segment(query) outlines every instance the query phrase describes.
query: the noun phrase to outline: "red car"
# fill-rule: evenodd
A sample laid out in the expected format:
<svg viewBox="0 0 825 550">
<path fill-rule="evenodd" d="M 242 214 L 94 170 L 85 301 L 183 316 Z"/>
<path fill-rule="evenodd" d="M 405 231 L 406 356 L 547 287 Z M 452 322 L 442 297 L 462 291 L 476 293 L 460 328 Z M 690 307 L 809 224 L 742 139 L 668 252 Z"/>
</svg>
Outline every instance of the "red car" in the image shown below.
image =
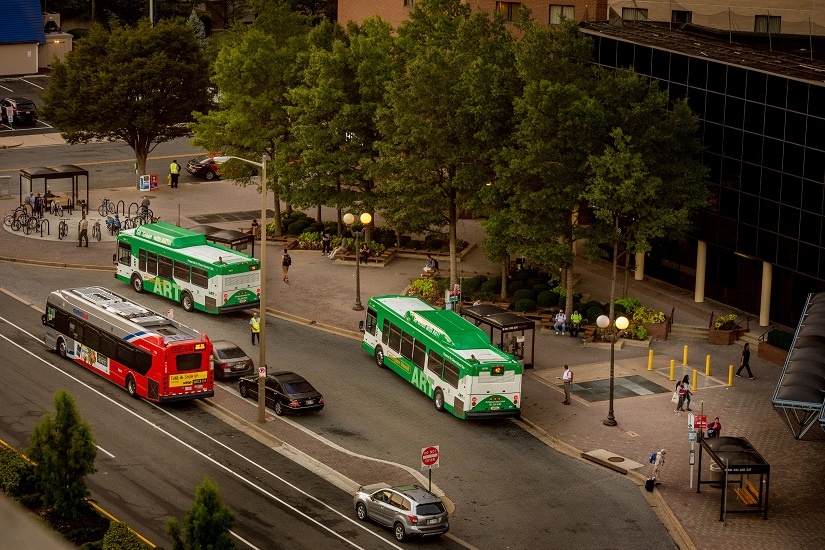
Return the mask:
<svg viewBox="0 0 825 550">
<path fill-rule="evenodd" d="M 219 179 L 218 165 L 210 155 L 207 155 L 189 160 L 186 167 L 187 171 L 193 175 L 204 178 L 207 180 Z"/>
</svg>

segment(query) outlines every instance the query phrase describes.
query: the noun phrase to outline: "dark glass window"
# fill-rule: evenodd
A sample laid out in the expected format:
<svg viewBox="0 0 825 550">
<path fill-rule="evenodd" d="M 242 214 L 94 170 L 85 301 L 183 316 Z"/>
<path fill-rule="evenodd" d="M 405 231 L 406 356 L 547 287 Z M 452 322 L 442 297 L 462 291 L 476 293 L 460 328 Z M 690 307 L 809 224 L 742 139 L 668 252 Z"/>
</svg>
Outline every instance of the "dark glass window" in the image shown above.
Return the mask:
<svg viewBox="0 0 825 550">
<path fill-rule="evenodd" d="M 796 208 L 789 207 L 784 205 L 780 205 L 779 234 L 785 237 L 791 238 L 795 240 L 799 238 L 800 211 Z"/>
<path fill-rule="evenodd" d="M 652 56 L 652 77 L 664 80 L 669 80 L 670 68 L 670 54 L 669 52 L 657 49 L 653 49 Z"/>
<path fill-rule="evenodd" d="M 144 249 L 139 249 L 139 264 L 138 269 L 141 271 L 146 271 L 146 250 Z"/>
<path fill-rule="evenodd" d="M 737 223 L 735 219 L 719 218 L 718 244 L 723 247 L 733 250 L 736 250 L 737 232 Z"/>
<path fill-rule="evenodd" d="M 816 277 L 819 264 L 819 248 L 814 246 L 807 245 L 803 243 L 799 243 L 798 258 L 798 264 L 797 269 L 801 272 Z"/>
<path fill-rule="evenodd" d="M 669 101 L 674 102 L 687 97 L 687 86 L 681 84 L 671 83 L 668 85 Z"/>
<path fill-rule="evenodd" d="M 390 327 L 390 323 L 386 318 L 383 322 L 382 329 L 382 341 L 384 344 L 388 344 L 389 340 Z"/>
<path fill-rule="evenodd" d="M 747 83 L 746 98 L 749 100 L 761 103 L 765 103 L 766 93 L 766 88 L 767 74 L 755 71 L 748 71 L 747 78 Z"/>
<path fill-rule="evenodd" d="M 651 64 L 652 48 L 638 45 L 635 48 L 635 54 L 633 66 L 637 73 L 646 76 L 651 76 Z"/>
<path fill-rule="evenodd" d="M 804 114 L 808 113 L 808 92 L 809 84 L 794 80 L 788 80 L 787 95 L 787 109 Z"/>
<path fill-rule="evenodd" d="M 825 151 L 825 119 L 813 117 L 808 117 L 806 131 L 806 143 L 809 148 L 813 148 Z"/>
<path fill-rule="evenodd" d="M 726 65 L 712 62 L 708 63 L 707 80 L 707 89 L 724 94 L 726 91 L 727 69 Z"/>
<path fill-rule="evenodd" d="M 604 38 L 600 39 L 599 56 L 599 62 L 603 65 L 610 67 L 616 67 L 616 50 L 617 44 L 615 40 Z"/>
<path fill-rule="evenodd" d="M 820 244 L 822 218 L 820 215 L 814 214 L 804 211 L 802 211 L 800 217 L 800 240 L 816 245 Z"/>
<path fill-rule="evenodd" d="M 146 270 L 147 273 L 153 275 L 157 275 L 157 254 L 154 252 L 147 251 L 147 255 Z"/>
<path fill-rule="evenodd" d="M 762 155 L 763 139 L 761 135 L 755 134 L 748 132 L 744 132 L 743 139 L 743 150 L 742 159 L 755 165 L 761 165 L 762 161 Z"/>
<path fill-rule="evenodd" d="M 734 159 L 738 162 L 742 155 L 742 151 L 743 131 L 733 128 L 726 127 L 724 131 L 724 145 L 723 154 Z"/>
<path fill-rule="evenodd" d="M 802 145 L 805 145 L 806 130 L 806 116 L 795 112 L 788 111 L 786 112 L 785 133 L 786 140 Z"/>
<path fill-rule="evenodd" d="M 779 139 L 784 139 L 785 129 L 785 110 L 768 106 L 766 109 L 765 120 L 765 135 Z"/>
<path fill-rule="evenodd" d="M 672 10 L 671 14 L 671 22 L 678 24 L 687 24 L 692 22 L 692 11 L 682 10 Z"/>
<path fill-rule="evenodd" d="M 87 326 L 85 331 L 83 344 L 92 349 L 96 351 L 100 350 L 100 335 L 99 331 L 95 327 Z"/>
<path fill-rule="evenodd" d="M 739 199 L 739 219 L 740 223 L 754 226 L 758 226 L 759 201 L 758 197 L 744 193 L 741 193 Z M 754 242 L 756 241 L 754 232 Z"/>
<path fill-rule="evenodd" d="M 172 259 L 161 255 L 158 255 L 158 276 L 164 278 L 168 279 L 172 279 L 173 275 L 173 264 Z"/>
<path fill-rule="evenodd" d="M 820 151 L 806 147 L 805 152 L 804 167 L 803 176 L 807 179 L 813 180 L 818 182 L 822 182 L 825 174 L 825 152 Z"/>
<path fill-rule="evenodd" d="M 787 85 L 788 81 L 786 78 L 773 75 L 768 75 L 767 84 L 767 90 L 766 103 L 767 105 L 785 109 L 787 96 Z"/>
<path fill-rule="evenodd" d="M 765 137 L 763 145 L 763 166 L 766 167 L 777 170 L 781 170 L 782 166 L 783 142 Z"/>
<path fill-rule="evenodd" d="M 799 208 L 801 199 L 802 189 L 802 179 L 798 177 L 787 174 L 782 175 L 782 182 L 781 201 L 784 205 Z"/>
<path fill-rule="evenodd" d="M 757 196 L 760 194 L 761 167 L 746 162 L 742 163 L 741 180 L 741 191 Z M 745 134 L 745 153 L 748 153 L 748 143 L 747 139 L 750 134 Z M 760 144 L 760 151 L 761 149 L 761 142 Z"/>
<path fill-rule="evenodd" d="M 176 281 L 181 282 L 190 283 L 190 266 L 181 261 L 174 261 L 174 277 Z"/>
<path fill-rule="evenodd" d="M 705 118 L 705 101 L 706 91 L 693 88 L 689 89 L 688 102 L 689 107 L 701 118 Z"/>
<path fill-rule="evenodd" d="M 776 263 L 777 234 L 761 230 L 760 230 L 758 235 L 757 254 L 760 259 L 772 263 Z"/>
<path fill-rule="evenodd" d="M 133 370 L 142 375 L 146 375 L 151 368 L 152 360 L 152 356 L 147 352 L 139 349 L 135 349 L 134 356 L 134 363 Z"/>
<path fill-rule="evenodd" d="M 376 334 L 377 322 L 377 315 L 372 308 L 368 308 L 366 315 L 365 332 L 374 336 Z"/>
<path fill-rule="evenodd" d="M 118 343 L 113 337 L 103 334 L 101 336 L 101 342 L 100 353 L 107 358 L 115 359 L 117 351 L 117 347 Z"/>
<path fill-rule="evenodd" d="M 118 263 L 127 266 L 131 267 L 131 248 L 128 243 L 118 242 Z"/>
<path fill-rule="evenodd" d="M 737 252 L 751 256 L 756 256 L 757 228 L 743 224 L 739 224 L 738 229 Z"/>
<path fill-rule="evenodd" d="M 762 200 L 760 204 L 759 223 L 759 228 L 773 232 L 777 232 L 779 217 L 779 204 L 773 201 Z"/>
<path fill-rule="evenodd" d="M 740 129 L 743 128 L 744 114 L 744 100 L 730 97 L 727 97 L 725 111 L 725 124 L 726 126 Z"/>
<path fill-rule="evenodd" d="M 719 211 L 720 215 L 728 218 L 735 219 L 738 217 L 739 207 L 739 194 L 737 191 L 726 188 L 722 188 L 720 194 L 720 206 Z"/>
<path fill-rule="evenodd" d="M 740 186 L 741 170 L 741 162 L 735 159 L 723 157 L 721 180 L 720 182 L 723 187 L 731 189 L 738 190 Z M 726 128 L 726 133 L 729 132 Z"/>
<path fill-rule="evenodd" d="M 397 352 L 400 350 L 401 340 L 401 331 L 399 327 L 393 324 L 391 324 L 390 330 L 389 347 L 393 350 Z"/>
<path fill-rule="evenodd" d="M 671 56 L 670 81 L 685 84 L 687 83 L 688 69 L 688 57 L 680 54 L 673 53 Z"/>
<path fill-rule="evenodd" d="M 811 85 L 809 88 L 809 93 L 808 114 L 814 116 L 825 118 L 825 87 L 821 86 Z M 825 259 L 824 255 L 823 259 Z"/>
<path fill-rule="evenodd" d="M 786 174 L 790 174 L 794 176 L 802 176 L 804 165 L 804 149 L 802 146 L 796 145 L 786 142 L 784 146 L 783 169 Z"/>
<path fill-rule="evenodd" d="M 763 104 L 747 101 L 745 105 L 745 112 L 744 129 L 758 134 L 762 134 L 764 130 L 765 107 Z"/>
<path fill-rule="evenodd" d="M 709 170 L 708 179 L 714 183 L 719 183 L 721 176 L 721 156 L 705 151 L 703 154 L 703 163 Z"/>
<path fill-rule="evenodd" d="M 201 355 L 196 353 L 192 353 L 190 354 L 184 354 L 178 355 L 175 359 L 175 365 L 178 372 L 183 371 L 200 370 L 202 360 Z"/>
<path fill-rule="evenodd" d="M 818 215 L 822 213 L 823 193 L 823 184 L 819 181 L 803 180 L 803 188 L 802 201 L 801 205 L 803 209 Z"/>
<path fill-rule="evenodd" d="M 68 328 L 67 335 L 73 339 L 77 341 L 82 343 L 84 340 L 84 323 L 74 318 L 70 317 L 68 321 Z"/>
<path fill-rule="evenodd" d="M 423 369 L 425 364 L 426 356 L 426 349 L 425 344 L 417 340 L 416 340 L 414 344 L 413 352 L 413 356 L 412 360 L 416 367 Z"/>
<path fill-rule="evenodd" d="M 747 71 L 741 68 L 732 66 L 727 66 L 727 95 L 739 98 L 744 98 L 745 96 L 746 81 Z M 716 65 L 715 63 L 710 66 Z"/>
<path fill-rule="evenodd" d="M 724 121 L 724 117 L 725 97 L 720 94 L 708 92 L 706 98 L 706 106 L 705 117 L 706 121 L 722 124 Z"/>
<path fill-rule="evenodd" d="M 704 89 L 709 88 L 708 81 L 708 62 L 702 59 L 691 57 L 689 60 L 689 74 L 688 85 L 693 88 Z M 724 78 L 722 81 L 722 88 L 720 91 L 717 87 L 715 90 L 724 93 Z"/>
<path fill-rule="evenodd" d="M 208 288 L 208 272 L 203 269 L 193 267 L 191 271 L 191 283 L 195 285 L 202 288 Z"/>
<path fill-rule="evenodd" d="M 401 345 L 400 352 L 403 357 L 409 360 L 412 360 L 413 350 L 413 337 L 409 334 L 403 331 L 401 339 Z"/>
<path fill-rule="evenodd" d="M 780 236 L 778 240 L 777 253 L 777 263 L 782 266 L 792 270 L 797 270 L 798 248 L 798 240 L 785 238 Z"/>
<path fill-rule="evenodd" d="M 634 52 L 634 44 L 620 40 L 617 47 L 617 63 L 618 67 L 628 68 L 633 66 Z"/>
<path fill-rule="evenodd" d="M 781 173 L 772 170 L 763 169 L 762 174 L 760 190 L 760 196 L 763 198 L 773 200 L 778 202 L 780 200 L 781 180 Z"/>
<path fill-rule="evenodd" d="M 430 370 L 440 376 L 442 371 L 443 363 L 443 358 L 439 354 L 434 351 L 430 350 L 428 354 L 428 363 L 427 365 Z"/>
<path fill-rule="evenodd" d="M 444 366 L 442 378 L 444 382 L 450 385 L 456 389 L 458 385 L 459 375 L 459 369 L 449 361 L 445 361 Z"/>
<path fill-rule="evenodd" d="M 133 368 L 134 364 L 134 349 L 129 344 L 123 343 L 119 343 L 117 347 L 116 356 L 117 362 L 128 368 Z"/>
</svg>

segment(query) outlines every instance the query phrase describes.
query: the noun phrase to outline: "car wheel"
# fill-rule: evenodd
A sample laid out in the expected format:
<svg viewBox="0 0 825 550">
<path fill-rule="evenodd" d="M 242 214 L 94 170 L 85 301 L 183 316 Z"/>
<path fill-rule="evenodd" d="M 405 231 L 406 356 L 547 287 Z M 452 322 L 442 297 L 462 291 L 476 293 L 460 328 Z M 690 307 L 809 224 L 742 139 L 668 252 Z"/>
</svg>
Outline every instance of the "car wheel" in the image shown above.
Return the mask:
<svg viewBox="0 0 825 550">
<path fill-rule="evenodd" d="M 397 541 L 401 542 L 406 539 L 406 535 L 403 523 L 396 522 L 394 526 L 394 535 Z"/>
<path fill-rule="evenodd" d="M 244 398 L 248 397 L 249 393 L 247 388 L 245 384 L 241 383 L 240 385 L 239 383 L 239 391 L 240 395 Z"/>
<path fill-rule="evenodd" d="M 56 350 L 61 358 L 67 358 L 67 349 L 65 341 L 61 338 L 57 340 L 57 343 Z"/>
<path fill-rule="evenodd" d="M 284 411 L 282 405 L 280 401 L 276 401 L 274 408 L 275 413 L 278 417 L 284 414 Z"/>
<path fill-rule="evenodd" d="M 209 181 L 210 181 L 216 178 L 216 174 L 211 170 L 208 170 L 205 175 L 205 179 Z"/>
<path fill-rule="evenodd" d="M 136 385 L 134 378 L 131 375 L 126 378 L 126 389 L 129 395 L 134 398 L 137 398 Z"/>
<path fill-rule="evenodd" d="M 383 350 L 381 346 L 377 346 L 375 349 L 375 358 L 376 364 L 380 367 L 384 368 L 384 355 Z"/>
<path fill-rule="evenodd" d="M 434 395 L 434 403 L 435 407 L 438 412 L 444 412 L 444 400 L 443 393 L 441 389 L 436 389 Z"/>
<path fill-rule="evenodd" d="M 185 311 L 190 312 L 194 311 L 194 304 L 192 296 L 189 292 L 183 292 L 181 299 L 181 304 Z"/>
<path fill-rule="evenodd" d="M 366 507 L 363 503 L 359 502 L 356 506 L 356 514 L 359 520 L 364 521 L 368 520 L 368 515 Z"/>
<path fill-rule="evenodd" d="M 142 277 L 138 274 L 133 274 L 131 281 L 133 289 L 138 293 L 142 293 L 144 289 L 143 288 L 143 284 Z"/>
</svg>

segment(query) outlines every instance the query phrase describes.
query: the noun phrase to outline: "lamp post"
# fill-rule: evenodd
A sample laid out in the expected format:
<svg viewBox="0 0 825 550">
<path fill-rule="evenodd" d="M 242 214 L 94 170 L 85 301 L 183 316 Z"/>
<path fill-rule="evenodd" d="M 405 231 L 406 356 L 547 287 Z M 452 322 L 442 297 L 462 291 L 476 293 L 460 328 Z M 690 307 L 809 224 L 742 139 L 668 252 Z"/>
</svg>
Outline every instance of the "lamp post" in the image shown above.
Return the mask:
<svg viewBox="0 0 825 550">
<path fill-rule="evenodd" d="M 616 318 L 611 331 L 611 347 L 610 364 L 609 387 L 609 409 L 608 416 L 603 422 L 604 425 L 611 426 L 616 426 L 617 422 L 614 416 L 614 378 L 615 356 L 615 345 L 617 334 L 617 330 L 625 330 L 629 325 L 629 320 L 623 316 Z M 611 325 L 610 317 L 602 315 L 597 318 L 597 324 L 600 328 L 604 329 Z"/>
<path fill-rule="evenodd" d="M 356 264 L 356 300 L 352 309 L 358 311 L 364 310 L 360 297 L 360 258 L 359 241 L 363 230 L 353 230 L 352 227 L 355 221 L 355 216 L 351 213 L 346 213 L 343 218 L 344 223 L 349 226 L 355 238 Z M 361 214 L 359 218 L 363 227 L 367 226 L 372 220 L 371 214 L 367 212 Z"/>
<path fill-rule="evenodd" d="M 261 264 L 260 277 L 260 290 L 259 305 L 260 313 L 259 321 L 260 325 L 259 342 L 259 367 L 266 367 L 266 276 L 267 270 L 265 245 L 267 222 L 266 204 L 267 188 L 267 161 L 271 159 L 268 154 L 264 152 L 261 163 L 234 156 L 218 156 L 213 158 L 214 162 L 221 164 L 231 159 L 235 159 L 261 168 L 261 225 L 260 260 Z M 258 376 L 258 413 L 257 420 L 260 424 L 265 422 L 265 377 Z"/>
</svg>

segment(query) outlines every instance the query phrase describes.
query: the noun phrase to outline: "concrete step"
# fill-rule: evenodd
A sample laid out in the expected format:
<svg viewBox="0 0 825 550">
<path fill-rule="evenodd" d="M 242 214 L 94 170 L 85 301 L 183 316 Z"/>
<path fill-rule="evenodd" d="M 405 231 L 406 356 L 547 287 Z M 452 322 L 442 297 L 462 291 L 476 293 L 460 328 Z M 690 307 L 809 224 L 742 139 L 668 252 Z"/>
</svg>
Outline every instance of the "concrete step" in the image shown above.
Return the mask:
<svg viewBox="0 0 825 550">
<path fill-rule="evenodd" d="M 676 337 L 708 340 L 708 327 L 674 324 L 671 327 L 671 336 Z"/>
<path fill-rule="evenodd" d="M 742 346 L 746 343 L 750 343 L 752 348 L 753 347 L 757 346 L 759 341 L 759 333 L 752 331 L 741 334 L 739 338 L 736 343 Z"/>
</svg>

